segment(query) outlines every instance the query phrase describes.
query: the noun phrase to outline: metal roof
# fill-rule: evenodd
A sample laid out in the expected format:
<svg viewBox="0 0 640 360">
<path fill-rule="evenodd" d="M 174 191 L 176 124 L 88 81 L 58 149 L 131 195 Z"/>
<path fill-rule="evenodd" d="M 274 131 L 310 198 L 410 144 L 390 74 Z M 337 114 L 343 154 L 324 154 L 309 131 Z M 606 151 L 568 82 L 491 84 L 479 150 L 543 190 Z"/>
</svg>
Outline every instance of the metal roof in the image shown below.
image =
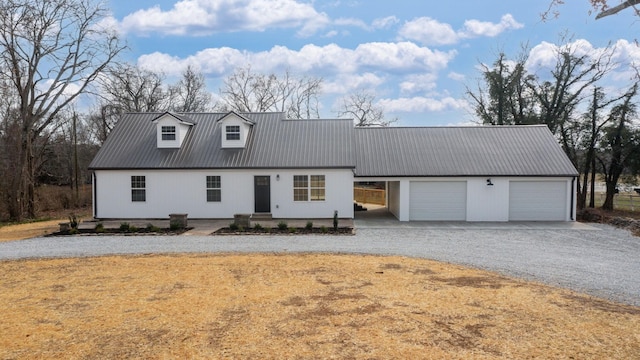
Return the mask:
<svg viewBox="0 0 640 360">
<path fill-rule="evenodd" d="M 195 123 L 190 129 L 181 147 L 176 149 L 158 148 L 156 126 L 152 121 L 164 113 L 127 113 L 119 121 L 90 165 L 89 169 L 175 169 L 196 168 L 200 169 L 241 168 L 355 168 L 353 120 L 343 119 L 287 120 L 282 113 L 238 113 L 243 117 L 255 123 L 250 132 L 246 147 L 239 149 L 222 149 L 221 144 L 221 125 L 216 121 L 229 113 L 200 113 L 178 114 L 179 118 Z"/>
<path fill-rule="evenodd" d="M 282 113 L 238 113 L 253 124 L 245 149 L 222 149 L 221 144 L 221 126 L 217 121 L 230 113 L 202 113 L 172 114 L 182 121 L 193 123 L 181 147 L 177 149 L 158 148 L 155 119 L 164 113 L 127 113 L 120 120 L 90 165 L 90 169 L 177 169 L 272 168 L 353 168 L 357 177 L 434 176 L 576 176 L 577 172 L 548 128 L 543 125 L 515 126 L 427 127 L 414 127 L 354 128 L 351 119 L 288 120 Z"/>
<path fill-rule="evenodd" d="M 355 128 L 355 144 L 357 151 L 357 157 L 355 175 L 359 177 L 392 176 L 577 176 L 577 171 L 563 151 L 546 125 L 535 125 L 531 126 L 480 126 L 458 127 L 427 127 L 405 128 L 396 127 L 380 128 Z"/>
</svg>

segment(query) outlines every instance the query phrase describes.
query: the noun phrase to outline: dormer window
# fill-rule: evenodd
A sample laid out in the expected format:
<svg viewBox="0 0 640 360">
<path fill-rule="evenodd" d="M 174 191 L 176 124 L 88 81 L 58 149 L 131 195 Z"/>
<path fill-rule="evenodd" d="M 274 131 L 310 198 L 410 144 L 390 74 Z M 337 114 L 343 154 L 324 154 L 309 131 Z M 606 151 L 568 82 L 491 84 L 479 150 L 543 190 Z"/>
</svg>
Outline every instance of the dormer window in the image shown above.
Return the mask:
<svg viewBox="0 0 640 360">
<path fill-rule="evenodd" d="M 226 140 L 240 140 L 240 126 L 236 125 L 228 125 L 230 126 L 226 126 Z"/>
<path fill-rule="evenodd" d="M 162 126 L 161 129 L 161 137 L 163 141 L 172 141 L 176 140 L 176 127 L 174 126 Z"/>
</svg>

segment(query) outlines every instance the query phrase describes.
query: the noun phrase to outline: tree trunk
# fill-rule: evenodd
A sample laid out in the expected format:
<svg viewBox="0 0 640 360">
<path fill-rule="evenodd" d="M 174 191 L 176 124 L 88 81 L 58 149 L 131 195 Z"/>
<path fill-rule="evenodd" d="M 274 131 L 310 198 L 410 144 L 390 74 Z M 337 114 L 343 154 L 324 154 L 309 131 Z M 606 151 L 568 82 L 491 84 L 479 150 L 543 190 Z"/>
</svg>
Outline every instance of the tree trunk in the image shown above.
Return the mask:
<svg viewBox="0 0 640 360">
<path fill-rule="evenodd" d="M 607 210 L 613 210 L 614 206 L 615 184 L 616 183 L 613 183 L 607 182 L 606 189 L 606 193 L 605 200 L 602 206 L 602 209 Z"/>
</svg>

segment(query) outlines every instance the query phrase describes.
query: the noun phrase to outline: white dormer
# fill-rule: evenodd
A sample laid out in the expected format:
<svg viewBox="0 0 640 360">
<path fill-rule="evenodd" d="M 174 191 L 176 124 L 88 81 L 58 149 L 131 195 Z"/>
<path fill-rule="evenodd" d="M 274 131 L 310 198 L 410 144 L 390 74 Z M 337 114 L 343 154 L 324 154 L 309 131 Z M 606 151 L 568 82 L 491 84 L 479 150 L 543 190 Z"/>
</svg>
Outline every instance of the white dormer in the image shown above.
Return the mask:
<svg viewBox="0 0 640 360">
<path fill-rule="evenodd" d="M 189 130 L 194 124 L 190 119 L 184 116 L 167 112 L 154 119 L 152 122 L 156 124 L 157 136 L 157 148 L 180 148 Z"/>
<path fill-rule="evenodd" d="M 221 129 L 221 148 L 245 148 L 250 130 L 255 123 L 250 120 L 232 111 L 222 117 L 218 122 Z"/>
</svg>

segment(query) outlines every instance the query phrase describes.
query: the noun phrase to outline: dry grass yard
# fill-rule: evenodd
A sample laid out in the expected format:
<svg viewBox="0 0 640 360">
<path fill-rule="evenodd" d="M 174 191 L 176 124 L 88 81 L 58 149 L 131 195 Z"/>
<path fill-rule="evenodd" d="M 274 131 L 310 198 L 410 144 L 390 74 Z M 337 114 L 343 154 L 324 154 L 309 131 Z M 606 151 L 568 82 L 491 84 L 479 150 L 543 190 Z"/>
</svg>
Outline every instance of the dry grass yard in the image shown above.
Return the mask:
<svg viewBox="0 0 640 360">
<path fill-rule="evenodd" d="M 266 254 L 246 255 L 165 255 L 10 261 L 0 262 L 0 359 L 82 358 L 91 359 L 243 358 L 260 359 L 417 359 L 421 358 L 474 359 L 516 358 L 637 359 L 640 355 L 640 308 L 616 304 L 564 290 L 511 279 L 491 273 L 426 260 L 400 257 L 319 254 L 285 255 Z"/>
</svg>

